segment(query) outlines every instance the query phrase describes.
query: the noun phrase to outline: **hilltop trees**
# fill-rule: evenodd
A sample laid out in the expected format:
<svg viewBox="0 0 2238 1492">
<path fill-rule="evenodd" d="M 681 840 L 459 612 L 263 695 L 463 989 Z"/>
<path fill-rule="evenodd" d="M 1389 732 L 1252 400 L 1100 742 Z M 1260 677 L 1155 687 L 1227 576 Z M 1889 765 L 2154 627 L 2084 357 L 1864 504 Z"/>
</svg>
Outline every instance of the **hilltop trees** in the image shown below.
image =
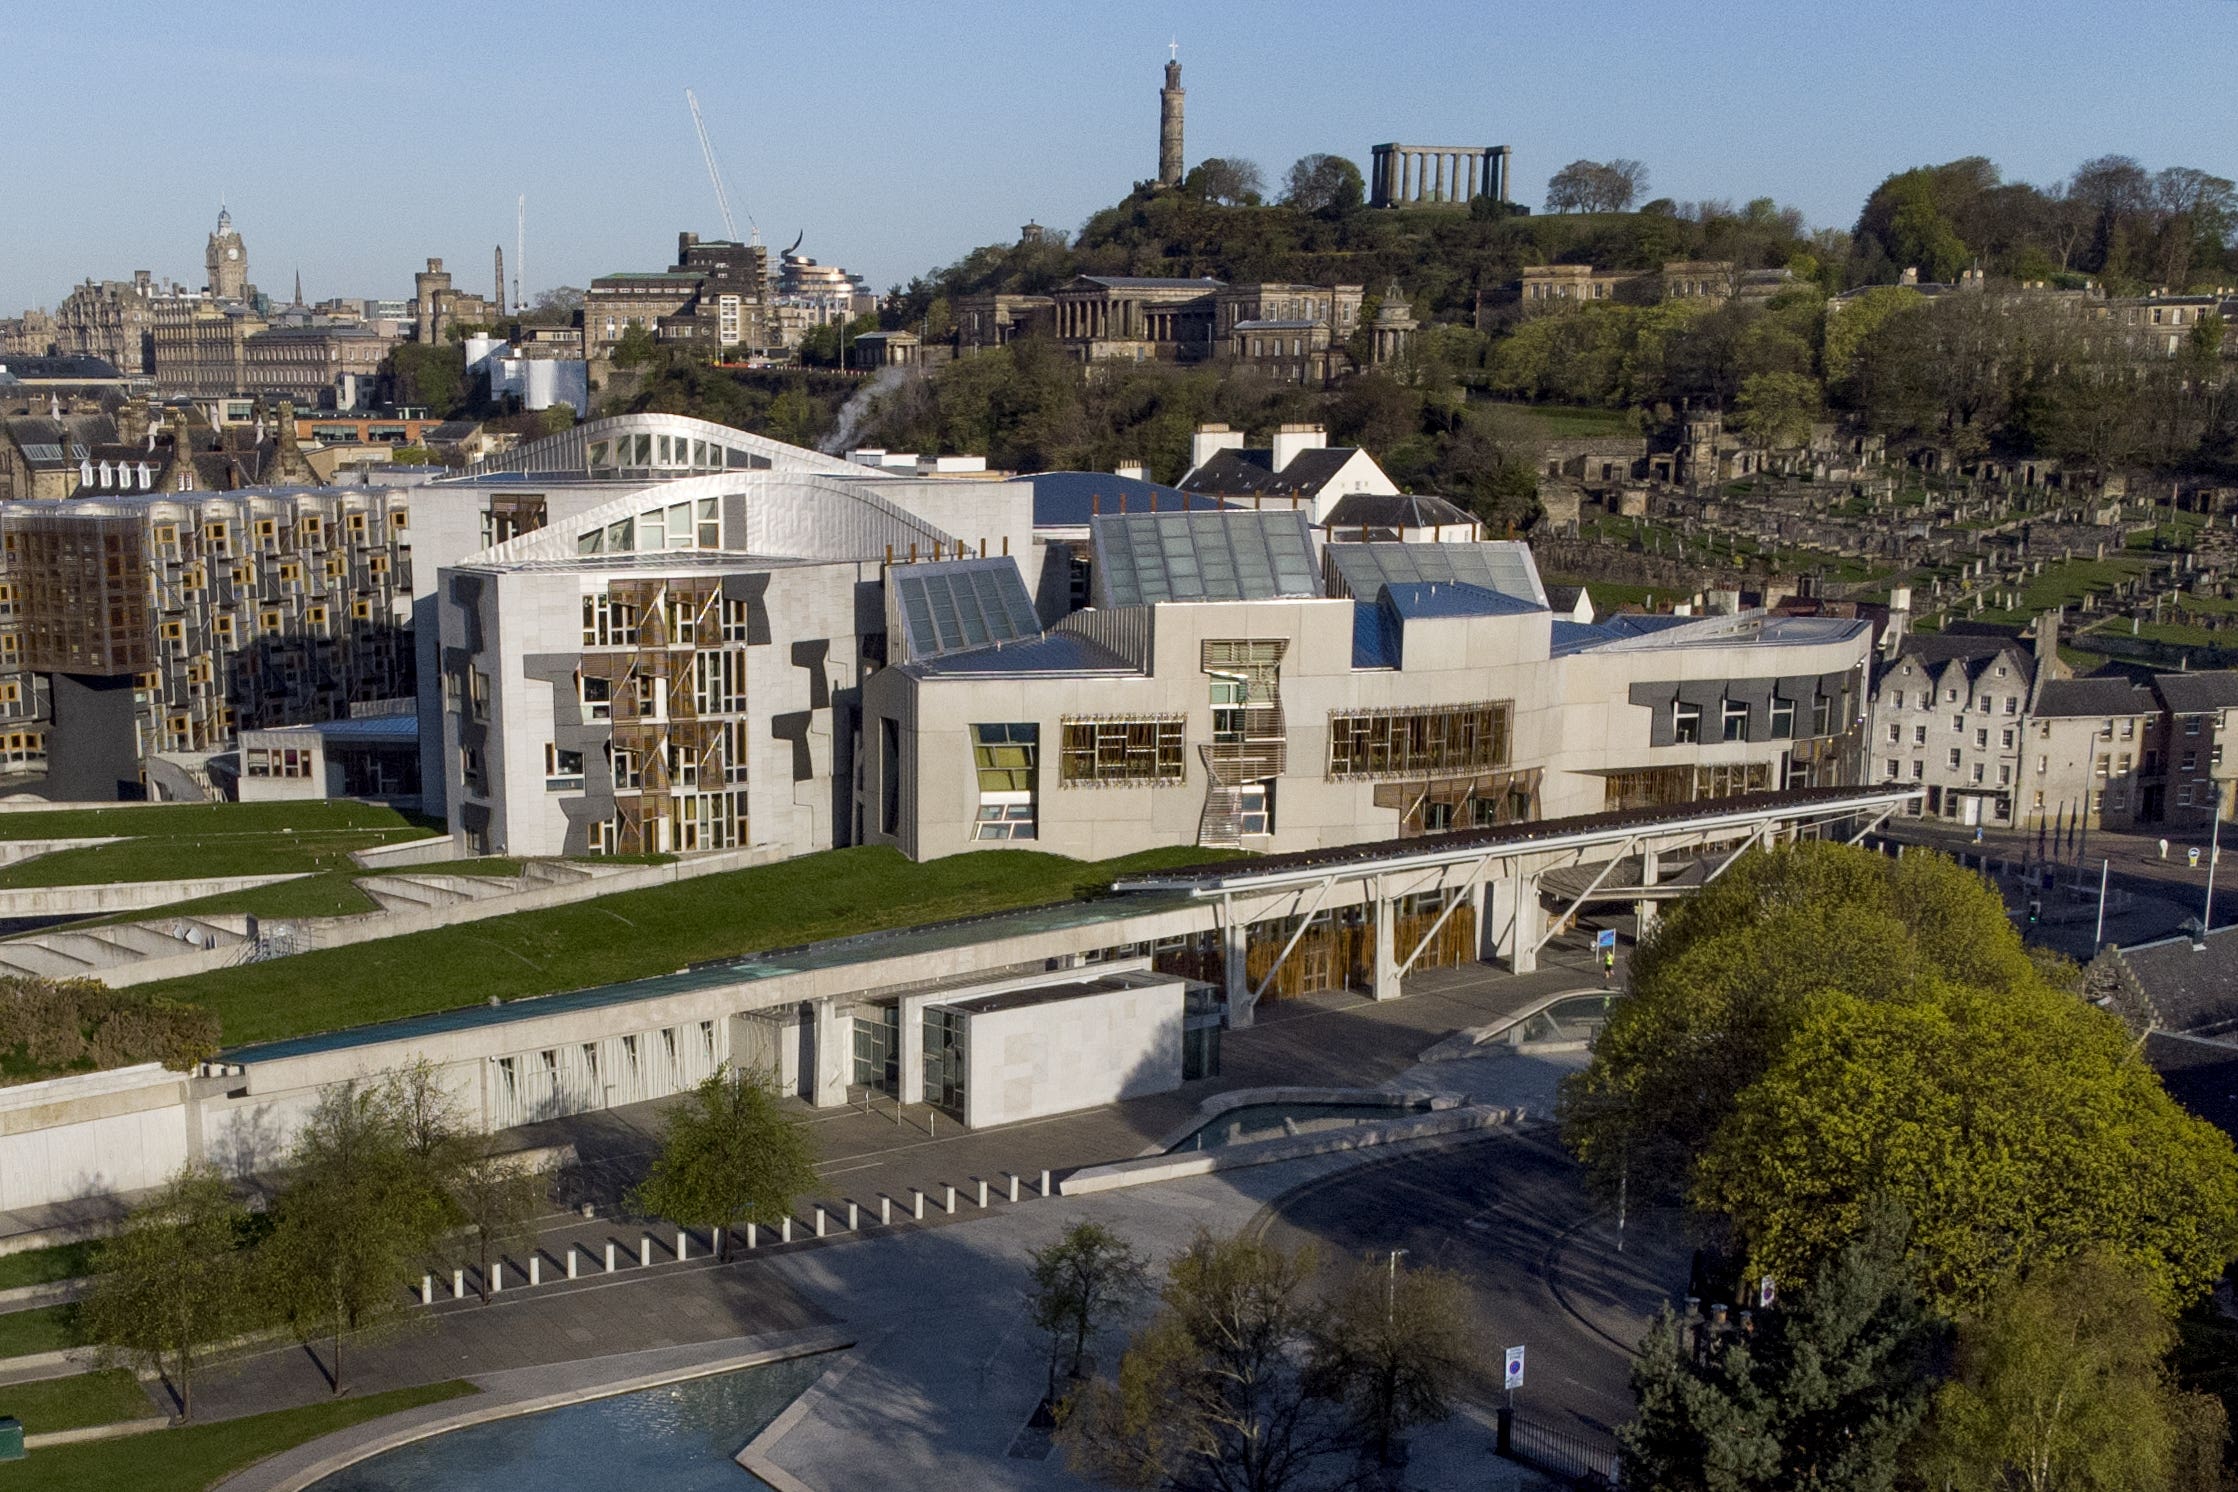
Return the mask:
<svg viewBox="0 0 2238 1492">
<path fill-rule="evenodd" d="M 1578 212 L 1611 213 L 1628 211 L 1645 192 L 1648 180 L 1646 167 L 1637 160 L 1617 158 L 1604 163 L 1580 159 L 1562 168 L 1549 180 L 1546 196 L 1546 209 L 1551 212 Z"/>
<path fill-rule="evenodd" d="M 1365 180 L 1356 164 L 1343 157 L 1315 152 L 1300 158 L 1287 173 L 1282 201 L 1285 206 L 1323 218 L 1341 218 L 1361 208 L 1365 200 Z"/>
</svg>

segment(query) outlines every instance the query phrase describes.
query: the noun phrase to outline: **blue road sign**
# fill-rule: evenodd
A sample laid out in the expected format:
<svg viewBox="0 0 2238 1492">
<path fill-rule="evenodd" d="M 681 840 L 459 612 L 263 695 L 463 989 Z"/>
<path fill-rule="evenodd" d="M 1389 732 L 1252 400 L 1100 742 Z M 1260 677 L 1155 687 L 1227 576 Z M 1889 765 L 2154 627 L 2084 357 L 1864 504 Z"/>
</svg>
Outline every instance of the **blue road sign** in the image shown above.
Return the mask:
<svg viewBox="0 0 2238 1492">
<path fill-rule="evenodd" d="M 1616 944 L 1616 932 L 1612 929 L 1603 929 L 1596 933 L 1595 948 L 1613 948 Z"/>
<path fill-rule="evenodd" d="M 1511 1392 L 1521 1388 L 1524 1382 L 1525 1372 L 1525 1346 L 1514 1346 L 1506 1350 L 1504 1385 L 1505 1389 Z"/>
</svg>

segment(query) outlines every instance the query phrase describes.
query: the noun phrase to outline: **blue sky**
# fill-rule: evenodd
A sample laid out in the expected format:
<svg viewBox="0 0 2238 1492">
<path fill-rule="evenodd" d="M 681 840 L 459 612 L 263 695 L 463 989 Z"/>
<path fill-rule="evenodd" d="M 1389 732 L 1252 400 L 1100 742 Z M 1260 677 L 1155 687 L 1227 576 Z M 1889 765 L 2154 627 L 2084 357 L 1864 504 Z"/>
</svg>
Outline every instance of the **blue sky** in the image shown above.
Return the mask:
<svg viewBox="0 0 2238 1492">
<path fill-rule="evenodd" d="M 419 261 L 437 254 L 480 289 L 500 240 L 512 256 L 515 196 L 528 195 L 527 280 L 532 289 L 667 263 L 678 228 L 721 232 L 682 94 L 696 89 L 733 194 L 778 248 L 806 229 L 804 252 L 865 272 L 879 288 L 1013 233 L 1028 217 L 1068 230 L 1155 171 L 1159 68 L 1178 36 L 1188 92 L 1188 156 L 1244 155 L 1275 180 L 1299 154 L 1326 149 L 1361 162 L 1375 141 L 1512 145 L 1519 198 L 1535 205 L 1551 172 L 1576 157 L 1643 159 L 1656 196 L 1779 199 L 1818 224 L 1848 226 L 1869 189 L 1892 170 L 1979 152 L 2014 178 L 2050 182 L 2100 152 L 2238 175 L 2226 69 L 2238 37 L 2238 0 L 1710 3 L 1256 0 L 1083 4 L 966 0 L 491 5 L 258 6 L 0 2 L 0 313 L 56 302 L 77 279 L 145 269 L 200 285 L 202 245 L 223 196 L 248 244 L 254 280 L 284 297 L 299 266 L 309 294 L 404 295 Z"/>
</svg>

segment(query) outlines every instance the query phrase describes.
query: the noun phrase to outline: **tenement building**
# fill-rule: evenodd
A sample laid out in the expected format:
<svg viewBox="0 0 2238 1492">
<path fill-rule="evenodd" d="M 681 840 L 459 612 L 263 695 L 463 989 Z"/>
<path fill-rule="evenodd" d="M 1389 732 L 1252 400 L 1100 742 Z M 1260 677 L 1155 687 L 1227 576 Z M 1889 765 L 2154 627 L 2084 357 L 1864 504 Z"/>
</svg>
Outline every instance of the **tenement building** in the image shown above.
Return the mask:
<svg viewBox="0 0 2238 1492">
<path fill-rule="evenodd" d="M 2196 829 L 2238 806 L 2238 759 L 2226 765 L 2224 745 L 2238 726 L 2238 671 L 2172 673 L 2137 681 L 2125 675 L 2075 678 L 2056 657 L 2057 620 L 2049 615 L 2037 621 L 2033 643 L 1992 632 L 1905 636 L 1875 683 L 1868 733 L 1868 771 L 1875 780 L 1924 788 L 1917 811 L 1961 825 L 2052 832 L 2083 827 L 2126 829 L 2158 825 Z"/>
</svg>

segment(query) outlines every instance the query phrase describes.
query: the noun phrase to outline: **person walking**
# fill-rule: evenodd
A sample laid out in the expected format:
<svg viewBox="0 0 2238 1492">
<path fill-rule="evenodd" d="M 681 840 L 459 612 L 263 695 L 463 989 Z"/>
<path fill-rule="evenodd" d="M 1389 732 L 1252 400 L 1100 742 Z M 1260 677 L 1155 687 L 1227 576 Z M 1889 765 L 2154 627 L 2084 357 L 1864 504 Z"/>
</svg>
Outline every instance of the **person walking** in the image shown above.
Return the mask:
<svg viewBox="0 0 2238 1492">
<path fill-rule="evenodd" d="M 1616 959 L 1616 952 L 1613 944 L 1602 948 L 1602 962 L 1605 987 L 1612 985 L 1614 968 Z"/>
</svg>

